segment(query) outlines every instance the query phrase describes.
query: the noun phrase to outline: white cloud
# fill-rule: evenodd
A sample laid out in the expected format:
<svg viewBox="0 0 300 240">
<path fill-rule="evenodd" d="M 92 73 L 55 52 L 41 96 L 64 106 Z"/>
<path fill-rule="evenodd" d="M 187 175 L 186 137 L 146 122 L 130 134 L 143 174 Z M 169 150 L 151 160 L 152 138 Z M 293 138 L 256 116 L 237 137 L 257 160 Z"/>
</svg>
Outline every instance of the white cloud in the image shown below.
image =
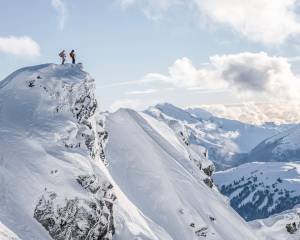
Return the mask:
<svg viewBox="0 0 300 240">
<path fill-rule="evenodd" d="M 234 30 L 254 42 L 261 42 L 267 44 L 279 44 L 283 42 L 289 37 L 300 33 L 300 23 L 296 14 L 296 10 L 299 0 L 253 0 L 249 1 L 233 0 L 151 0 L 119 0 L 123 6 L 128 6 L 134 4 L 139 4 L 147 16 L 162 14 L 172 7 L 180 4 L 185 5 L 187 9 L 193 10 L 197 9 L 200 15 L 205 17 L 211 22 L 229 26 Z"/>
<path fill-rule="evenodd" d="M 144 97 L 140 95 L 132 95 L 130 96 L 121 98 L 115 101 L 110 105 L 109 110 L 109 111 L 113 112 L 121 108 L 127 108 L 134 109 L 140 111 L 145 109 L 158 103 L 159 102 L 165 102 L 165 100 L 163 97 L 159 99 Z"/>
<path fill-rule="evenodd" d="M 299 34 L 300 30 L 300 24 L 297 18 L 296 12 L 296 8 L 299 1 L 297 0 L 253 0 L 249 1 L 233 0 L 195 0 L 196 3 L 200 11 L 215 22 L 218 23 L 223 23 L 228 25 L 248 38 L 253 41 L 267 43 L 265 44 L 274 43 L 281 43 L 290 36 L 295 34 Z"/>
<path fill-rule="evenodd" d="M 0 52 L 2 52 L 8 54 L 12 54 L 17 56 L 26 57 L 36 57 L 40 55 L 40 46 L 33 40 L 29 37 L 26 36 L 22 37 L 17 37 L 12 36 L 8 37 L 0 37 Z"/>
<path fill-rule="evenodd" d="M 112 103 L 109 110 L 112 112 L 113 112 L 121 108 L 129 108 L 139 110 L 143 109 L 146 105 L 147 104 L 143 101 L 139 99 L 129 99 L 125 98 L 123 99 L 119 99 Z"/>
<path fill-rule="evenodd" d="M 286 58 L 269 56 L 265 53 L 245 53 L 230 55 L 215 56 L 210 59 L 218 77 L 228 84 L 228 87 L 242 92 L 258 94 L 267 94 L 268 97 L 273 96 L 284 98 L 294 98 L 299 96 L 295 90 L 299 90 L 299 80 L 296 75 L 292 72 L 290 64 Z"/>
<path fill-rule="evenodd" d="M 172 7 L 178 5 L 182 5 L 184 1 L 180 0 L 118 0 L 123 9 L 125 9 L 132 5 L 138 5 L 143 11 L 145 15 L 146 16 L 150 19 L 155 20 L 162 18 L 162 14 L 168 10 Z"/>
<path fill-rule="evenodd" d="M 286 123 L 291 123 L 300 122 L 300 104 L 296 102 L 284 101 L 283 102 L 263 103 L 246 102 L 246 103 L 230 105 L 214 104 L 216 105 L 202 105 L 198 107 L 207 110 L 217 116 L 246 122 L 253 124 L 261 124 L 265 122 Z"/>
<path fill-rule="evenodd" d="M 58 13 L 59 15 L 59 24 L 61 31 L 64 28 L 67 17 L 67 10 L 64 2 L 62 1 L 64 0 L 51 0 L 51 3 L 52 5 Z"/>
<path fill-rule="evenodd" d="M 155 93 L 159 91 L 159 89 L 144 89 L 146 90 L 131 91 L 124 94 L 129 95 L 137 95 L 150 94 Z"/>
<path fill-rule="evenodd" d="M 290 64 L 286 58 L 278 57 L 272 57 L 263 52 L 257 53 L 253 53 L 243 52 L 245 53 L 226 55 L 217 55 L 210 58 L 209 64 L 204 67 L 197 68 L 193 65 L 192 61 L 187 58 L 178 59 L 169 69 L 167 75 L 156 73 L 150 73 L 145 76 L 145 81 L 158 81 L 167 82 L 181 88 L 194 89 L 199 88 L 205 90 L 227 90 L 243 96 L 267 98 L 270 100 L 277 100 L 288 99 L 290 100 L 299 99 L 300 81 L 298 77 L 292 72 Z"/>
</svg>

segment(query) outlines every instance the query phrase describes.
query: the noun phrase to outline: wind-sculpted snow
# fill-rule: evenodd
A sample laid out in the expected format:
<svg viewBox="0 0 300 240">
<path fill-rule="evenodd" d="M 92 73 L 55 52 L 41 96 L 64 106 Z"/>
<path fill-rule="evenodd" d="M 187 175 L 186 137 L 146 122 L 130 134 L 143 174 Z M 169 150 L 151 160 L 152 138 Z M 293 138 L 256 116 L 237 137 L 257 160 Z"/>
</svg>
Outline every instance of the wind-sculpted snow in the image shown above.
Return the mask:
<svg viewBox="0 0 300 240">
<path fill-rule="evenodd" d="M 250 163 L 239 166 L 239 167 L 222 172 L 218 172 L 214 175 L 214 179 L 220 190 L 223 194 L 229 197 L 231 205 L 246 221 L 264 218 L 291 208 L 300 203 L 300 190 L 299 186 L 300 180 L 300 162 L 290 163 L 271 162 L 269 163 Z"/>
<path fill-rule="evenodd" d="M 202 181 L 208 177 L 190 158 L 190 153 L 182 139 L 166 124 L 157 120 L 146 114 L 126 109 L 121 109 L 115 113 L 108 115 L 105 124 L 109 137 L 105 151 L 109 165 L 108 169 L 117 186 L 149 221 L 160 227 L 160 231 L 168 235 L 168 239 L 181 240 L 186 239 L 190 240 L 209 239 L 237 240 L 244 239 L 252 240 L 257 239 L 248 226 L 228 204 L 215 187 L 210 188 Z M 122 225 L 116 223 L 116 229 L 122 230 Z M 123 239 L 120 233 L 118 239 Z"/>
<path fill-rule="evenodd" d="M 23 240 L 70 239 L 111 239 L 114 232 L 113 205 L 116 200 L 112 185 L 107 175 L 105 166 L 106 162 L 103 147 L 107 138 L 107 134 L 100 119 L 96 118 L 97 102 L 94 95 L 94 80 L 83 70 L 81 65 L 63 65 L 47 64 L 18 70 L 0 83 L 0 184 L 1 188 L 0 197 L 0 220 Z"/>
</svg>

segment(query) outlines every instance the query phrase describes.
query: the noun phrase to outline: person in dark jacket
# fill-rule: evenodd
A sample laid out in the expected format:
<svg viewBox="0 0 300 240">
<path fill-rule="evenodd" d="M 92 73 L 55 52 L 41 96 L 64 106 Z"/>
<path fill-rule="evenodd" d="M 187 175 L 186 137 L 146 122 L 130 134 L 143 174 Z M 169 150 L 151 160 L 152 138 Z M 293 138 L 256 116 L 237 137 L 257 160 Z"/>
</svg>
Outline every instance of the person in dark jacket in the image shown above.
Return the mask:
<svg viewBox="0 0 300 240">
<path fill-rule="evenodd" d="M 75 56 L 75 52 L 73 49 L 70 53 L 70 56 L 72 60 L 72 64 L 75 64 L 76 63 Z"/>
</svg>

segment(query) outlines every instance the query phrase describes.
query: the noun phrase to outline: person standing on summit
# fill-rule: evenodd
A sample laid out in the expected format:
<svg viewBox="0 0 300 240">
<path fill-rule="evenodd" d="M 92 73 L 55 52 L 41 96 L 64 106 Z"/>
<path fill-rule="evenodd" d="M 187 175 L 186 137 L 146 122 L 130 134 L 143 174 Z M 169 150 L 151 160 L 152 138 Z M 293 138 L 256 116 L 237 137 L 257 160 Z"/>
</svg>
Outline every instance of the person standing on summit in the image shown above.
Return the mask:
<svg viewBox="0 0 300 240">
<path fill-rule="evenodd" d="M 70 53 L 70 56 L 72 60 L 72 64 L 75 64 L 76 63 L 75 56 L 75 52 L 73 49 Z"/>
<path fill-rule="evenodd" d="M 60 64 L 64 65 L 66 58 L 65 50 L 63 50 L 59 53 L 59 57 L 61 57 L 62 61 L 62 63 Z"/>
</svg>

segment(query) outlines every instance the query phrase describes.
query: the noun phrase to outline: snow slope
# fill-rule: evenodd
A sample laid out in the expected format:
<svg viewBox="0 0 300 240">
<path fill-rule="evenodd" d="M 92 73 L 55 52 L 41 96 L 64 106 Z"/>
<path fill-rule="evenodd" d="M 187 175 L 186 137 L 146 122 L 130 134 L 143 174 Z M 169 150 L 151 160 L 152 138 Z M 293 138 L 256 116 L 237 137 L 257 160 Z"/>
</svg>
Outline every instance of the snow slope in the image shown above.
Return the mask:
<svg viewBox="0 0 300 240">
<path fill-rule="evenodd" d="M 256 232 L 258 239 L 265 240 L 300 240 L 300 229 L 299 231 L 300 223 L 300 209 L 298 205 L 294 208 L 283 212 L 282 213 L 273 215 L 266 219 L 256 220 L 249 223 Z M 292 226 L 293 231 L 296 231 L 291 233 L 287 231 L 287 226 Z"/>
<path fill-rule="evenodd" d="M 0 239 L 45 240 L 49 239 L 62 240 L 68 239 L 79 240 L 85 239 L 116 240 L 135 240 L 208 239 L 255 239 L 252 230 L 226 203 L 215 187 L 208 187 L 211 173 L 203 168 L 209 166 L 210 161 L 192 150 L 166 125 L 147 115 L 127 110 L 122 110 L 107 117 L 107 131 L 104 127 L 103 116 L 97 112 L 97 105 L 94 80 L 82 69 L 82 65 L 64 65 L 46 64 L 18 70 L 0 82 L 0 233 Z M 106 143 L 106 156 L 104 150 Z"/>
<path fill-rule="evenodd" d="M 102 235 L 110 239 L 113 232 L 113 211 L 112 207 L 115 197 L 111 189 L 111 184 L 105 174 L 105 159 L 103 154 L 102 137 L 106 135 L 101 123 L 97 121 L 94 114 L 98 105 L 94 96 L 94 80 L 82 70 L 81 65 L 73 65 L 58 66 L 53 63 L 21 69 L 12 74 L 0 83 L 0 184 L 1 188 L 0 197 L 0 221 L 24 240 L 45 239 L 67 239 L 71 237 L 78 239 L 84 235 L 89 239 Z"/>
<path fill-rule="evenodd" d="M 226 202 L 216 188 L 210 188 L 202 181 L 207 177 L 189 157 L 189 153 L 185 145 L 168 125 L 153 118 L 146 114 L 127 109 L 121 109 L 107 117 L 105 123 L 109 136 L 105 152 L 109 163 L 109 171 L 116 183 L 133 204 L 148 218 L 157 224 L 175 240 L 190 239 L 222 239 L 226 240 L 243 239 L 256 239 L 247 225 L 233 210 Z"/>
<path fill-rule="evenodd" d="M 208 149 L 211 160 L 215 163 L 217 168 L 220 169 L 228 168 L 240 164 L 248 152 L 263 140 L 276 134 L 282 130 L 279 128 L 273 128 L 262 126 L 257 126 L 248 124 L 233 120 L 224 119 L 213 116 L 206 112 L 200 109 L 190 109 L 184 110 L 167 103 L 157 105 L 146 110 L 145 112 L 155 118 L 168 124 L 175 132 L 183 137 L 196 151 L 201 152 L 204 148 Z"/>
<path fill-rule="evenodd" d="M 64 65 L 47 64 L 18 70 L 0 83 L 0 222 L 15 233 L 23 240 L 70 239 L 112 239 L 112 234 L 117 239 L 133 239 L 138 236 L 142 239 L 172 239 L 152 222 L 147 220 L 114 183 L 106 168 L 107 164 L 103 150 L 107 137 L 107 133 L 103 128 L 102 122 L 97 113 L 97 102 L 94 94 L 95 88 L 93 79 L 83 70 L 81 65 Z"/>
<path fill-rule="evenodd" d="M 300 161 L 300 125 L 297 125 L 272 137 L 267 139 L 261 143 L 250 152 L 247 157 L 245 161 L 282 161 L 286 162 L 293 161 Z"/>
<path fill-rule="evenodd" d="M 270 162 L 266 163 L 258 162 L 254 162 L 238 166 L 239 167 L 216 173 L 213 177 L 221 192 L 228 197 L 229 197 L 231 205 L 236 211 L 248 221 L 260 218 L 266 218 L 273 214 L 278 213 L 291 208 L 300 203 L 300 190 L 299 186 L 300 182 L 300 163 L 298 162 L 289 163 L 279 162 Z"/>
</svg>

